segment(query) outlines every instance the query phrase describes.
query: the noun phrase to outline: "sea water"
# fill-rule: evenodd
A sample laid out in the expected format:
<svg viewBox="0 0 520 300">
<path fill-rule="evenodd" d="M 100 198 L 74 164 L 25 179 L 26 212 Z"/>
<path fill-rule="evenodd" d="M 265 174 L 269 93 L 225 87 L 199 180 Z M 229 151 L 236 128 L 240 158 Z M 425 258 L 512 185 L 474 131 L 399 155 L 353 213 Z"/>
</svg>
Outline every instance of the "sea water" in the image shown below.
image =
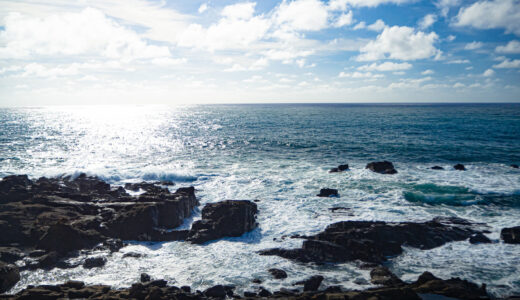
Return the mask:
<svg viewBox="0 0 520 300">
<path fill-rule="evenodd" d="M 194 186 L 201 205 L 228 199 L 259 200 L 258 229 L 237 238 L 227 238 L 201 245 L 182 242 L 152 243 L 132 242 L 120 251 L 109 256 L 105 267 L 87 270 L 83 268 L 23 271 L 21 280 L 10 292 L 15 292 L 30 284 L 51 284 L 73 279 L 89 283 L 126 287 L 138 281 L 140 273 L 145 272 L 157 279 L 164 279 L 177 286 L 188 285 L 201 290 L 216 284 L 229 284 L 237 287 L 237 292 L 254 289 L 253 279 L 263 279 L 262 287 L 275 290 L 316 274 L 325 276 L 324 285 L 339 285 L 351 289 L 370 288 L 368 271 L 361 270 L 353 263 L 316 265 L 299 263 L 273 256 L 259 256 L 256 251 L 274 247 L 301 247 L 302 240 L 288 238 L 295 234 L 305 235 L 318 233 L 331 223 L 346 220 L 423 221 L 438 216 L 455 216 L 487 224 L 493 244 L 472 245 L 467 241 L 455 242 L 430 250 L 406 248 L 403 254 L 389 260 L 386 265 L 404 280 L 411 281 L 426 270 L 441 278 L 459 277 L 478 283 L 486 283 L 490 292 L 498 297 L 520 292 L 520 246 L 500 243 L 500 229 L 520 225 L 520 171 L 509 164 L 520 164 L 520 105 L 516 104 L 405 104 L 379 105 L 333 104 L 267 104 L 262 105 L 199 105 L 174 107 L 140 106 L 105 106 L 26 108 L 0 108 L 0 177 L 13 174 L 27 174 L 32 178 L 84 172 L 101 178 L 114 185 L 140 181 L 173 180 L 177 187 Z M 399 172 L 395 175 L 380 175 L 365 169 L 366 162 L 391 160 Z M 315 195 L 324 187 L 339 189 L 340 198 L 320 198 Z M 266 270 L 274 267 L 284 269 L 289 277 L 282 281 L 273 279 Z M 329 168 L 349 163 L 350 170 L 340 173 L 328 173 Z M 188 229 L 192 221 L 200 218 L 200 209 L 182 226 Z M 456 171 L 451 167 L 456 163 L 464 163 L 468 171 Z M 141 253 L 141 258 L 122 258 L 128 252 Z M 430 170 L 435 164 L 444 167 L 443 171 Z M 348 209 L 331 211 L 334 206 Z M 108 255 L 100 252 L 86 255 Z"/>
</svg>

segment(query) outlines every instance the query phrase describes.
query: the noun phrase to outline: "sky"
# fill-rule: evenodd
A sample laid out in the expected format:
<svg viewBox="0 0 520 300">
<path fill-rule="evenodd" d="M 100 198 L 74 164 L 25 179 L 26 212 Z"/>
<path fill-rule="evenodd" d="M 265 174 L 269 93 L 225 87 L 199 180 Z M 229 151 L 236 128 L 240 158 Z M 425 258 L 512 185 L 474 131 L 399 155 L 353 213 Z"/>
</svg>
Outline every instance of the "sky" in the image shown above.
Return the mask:
<svg viewBox="0 0 520 300">
<path fill-rule="evenodd" d="M 146 0 L 0 0 L 0 106 L 82 105 L 89 104 L 179 104 L 202 103 L 335 102 L 520 102 L 520 0 L 438 0 L 430 1 L 408 0 L 289 0 L 236 1 L 216 0 L 162 1 Z"/>
</svg>

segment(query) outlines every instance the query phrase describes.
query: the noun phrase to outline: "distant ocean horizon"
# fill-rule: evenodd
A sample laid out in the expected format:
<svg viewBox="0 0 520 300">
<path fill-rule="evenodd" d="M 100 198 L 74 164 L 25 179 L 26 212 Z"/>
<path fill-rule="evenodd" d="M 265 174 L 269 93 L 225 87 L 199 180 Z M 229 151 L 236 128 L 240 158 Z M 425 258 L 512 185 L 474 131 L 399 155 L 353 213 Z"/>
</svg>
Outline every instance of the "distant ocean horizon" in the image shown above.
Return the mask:
<svg viewBox="0 0 520 300">
<path fill-rule="evenodd" d="M 87 174 L 97 176 L 114 185 L 141 181 L 170 180 L 176 183 L 176 187 L 195 186 L 202 205 L 227 199 L 259 199 L 259 228 L 239 238 L 227 238 L 201 247 L 179 242 L 150 244 L 134 243 L 122 250 L 146 254 L 131 264 L 122 258 L 123 253 L 111 256 L 106 266 L 95 271 L 80 268 L 51 270 L 47 273 L 38 271 L 23 271 L 21 280 L 11 292 L 17 291 L 31 284 L 56 283 L 68 279 L 82 280 L 89 284 L 100 283 L 123 287 L 136 282 L 141 271 L 179 285 L 202 289 L 218 283 L 235 285 L 239 291 L 248 288 L 251 278 L 262 277 L 266 289 L 280 288 L 281 283 L 263 275 L 271 267 L 284 268 L 293 280 L 302 280 L 309 274 L 319 273 L 325 275 L 324 285 L 341 285 L 346 288 L 365 289 L 364 280 L 369 281 L 369 271 L 361 270 L 353 264 L 307 265 L 272 256 L 258 256 L 257 251 L 273 247 L 292 248 L 301 246 L 301 240 L 280 238 L 284 236 L 316 234 L 333 222 L 345 220 L 422 221 L 439 216 L 455 216 L 488 224 L 492 241 L 500 241 L 500 228 L 520 225 L 520 171 L 510 165 L 520 164 L 520 103 L 320 103 L 244 104 L 203 104 L 172 106 L 149 106 L 145 105 L 0 108 L 0 177 L 15 174 L 27 174 L 31 177 Z M 388 267 L 404 280 L 415 280 L 424 270 L 442 278 L 459 277 L 479 283 L 486 283 L 490 292 L 497 297 L 520 292 L 520 247 L 501 243 L 473 245 L 461 240 L 430 250 L 406 248 L 403 254 L 388 261 Z M 393 162 L 398 172 L 394 175 L 380 175 L 365 169 L 366 163 L 384 160 Z M 315 195 L 324 187 L 338 189 L 340 198 L 320 198 Z M 329 174 L 328 169 L 349 163 L 350 171 Z M 348 213 L 330 212 L 333 207 L 348 207 Z M 452 166 L 458 163 L 465 164 L 467 171 L 456 171 Z M 436 164 L 445 170 L 431 170 Z M 197 211 L 192 221 L 201 218 Z"/>
</svg>

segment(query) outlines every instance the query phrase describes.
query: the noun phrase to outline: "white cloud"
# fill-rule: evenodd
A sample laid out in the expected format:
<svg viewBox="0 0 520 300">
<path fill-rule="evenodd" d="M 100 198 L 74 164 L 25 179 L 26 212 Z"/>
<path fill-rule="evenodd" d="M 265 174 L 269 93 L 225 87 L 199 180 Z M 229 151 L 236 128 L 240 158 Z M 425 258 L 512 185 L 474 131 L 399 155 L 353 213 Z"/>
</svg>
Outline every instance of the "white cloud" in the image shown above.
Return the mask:
<svg viewBox="0 0 520 300">
<path fill-rule="evenodd" d="M 201 5 L 200 6 L 198 10 L 199 13 L 203 13 L 208 9 L 208 5 L 205 3 L 204 3 Z"/>
<path fill-rule="evenodd" d="M 380 35 L 375 40 L 370 42 L 360 49 L 361 54 L 357 58 L 358 61 L 366 61 L 384 59 L 386 58 L 404 60 L 413 60 L 429 58 L 442 54 L 434 45 L 438 38 L 437 34 L 433 32 L 427 34 L 423 32 L 414 30 L 413 28 L 404 26 L 394 26 L 392 27 L 386 27 Z"/>
<path fill-rule="evenodd" d="M 340 15 L 334 24 L 334 27 L 341 27 L 351 25 L 353 22 L 353 15 L 352 11 L 349 11 L 347 14 L 343 13 Z"/>
<path fill-rule="evenodd" d="M 324 3 L 318 0 L 296 0 L 291 2 L 283 1 L 275 11 L 275 20 L 278 25 L 286 28 L 283 29 L 290 30 L 317 31 L 326 28 L 328 25 L 329 14 L 327 8 Z"/>
<path fill-rule="evenodd" d="M 467 59 L 455 59 L 457 60 L 452 60 L 445 62 L 448 64 L 467 64 L 471 62 Z"/>
<path fill-rule="evenodd" d="M 464 48 L 466 50 L 474 50 L 482 48 L 483 44 L 482 42 L 473 41 L 473 42 L 466 44 Z"/>
<path fill-rule="evenodd" d="M 436 22 L 437 18 L 438 17 L 434 14 L 429 14 L 425 16 L 418 22 L 419 27 L 424 30 L 431 26 Z"/>
<path fill-rule="evenodd" d="M 430 75 L 435 73 L 433 70 L 429 69 L 426 70 L 420 73 L 423 75 Z"/>
<path fill-rule="evenodd" d="M 462 83 L 458 82 L 454 84 L 453 87 L 454 88 L 462 88 L 467 87 Z"/>
<path fill-rule="evenodd" d="M 369 72 L 351 72 L 353 73 L 340 72 L 338 76 L 340 78 L 348 78 L 361 79 L 366 78 L 373 79 L 382 78 L 385 76 L 382 74 L 376 74 Z"/>
<path fill-rule="evenodd" d="M 449 42 L 451 42 L 455 40 L 456 38 L 456 36 L 452 35 L 450 35 L 445 39 Z"/>
<path fill-rule="evenodd" d="M 370 25 L 366 25 L 366 23 L 362 21 L 357 24 L 356 25 L 353 29 L 356 30 L 362 29 L 366 29 L 378 32 L 382 31 L 386 26 L 386 24 L 380 19 L 379 19 Z"/>
<path fill-rule="evenodd" d="M 499 53 L 514 54 L 519 54 L 520 52 L 520 41 L 516 40 L 513 40 L 504 46 L 500 46 L 496 47 L 495 51 Z"/>
<path fill-rule="evenodd" d="M 394 82 L 389 85 L 388 88 L 392 89 L 397 88 L 416 88 L 420 87 L 422 83 L 432 80 L 432 77 L 425 77 L 421 78 L 410 78 L 402 79 L 398 82 Z"/>
<path fill-rule="evenodd" d="M 505 68 L 520 68 L 520 59 L 510 60 L 508 59 L 492 67 L 502 69 Z"/>
<path fill-rule="evenodd" d="M 480 29 L 489 29 L 504 28 L 507 33 L 513 33 L 520 36 L 520 3 L 516 0 L 493 0 L 491 1 L 478 1 L 467 7 L 461 8 L 456 18 L 455 25 L 458 26 L 468 26 Z"/>
<path fill-rule="evenodd" d="M 487 69 L 482 75 L 485 77 L 490 77 L 495 75 L 495 71 L 491 69 Z"/>
<path fill-rule="evenodd" d="M 413 65 L 409 63 L 401 63 L 385 62 L 380 64 L 374 63 L 371 64 L 358 67 L 358 70 L 363 71 L 389 71 L 406 70 L 410 69 Z"/>
<path fill-rule="evenodd" d="M 442 16 L 446 17 L 449 11 L 452 7 L 458 6 L 461 2 L 461 0 L 438 0 L 435 4 L 440 11 Z"/>
<path fill-rule="evenodd" d="M 252 2 L 244 2 L 246 3 L 241 3 L 225 6 L 221 13 L 222 17 L 223 16 L 230 19 L 242 19 L 247 20 L 252 18 L 255 11 L 255 9 L 256 3 Z"/>
<path fill-rule="evenodd" d="M 168 47 L 151 45 L 138 36 L 135 32 L 124 28 L 108 18 L 99 10 L 88 8 L 78 13 L 68 13 L 53 15 L 43 18 L 34 18 L 15 13 L 10 14 L 6 19 L 5 30 L 0 32 L 1 38 L 6 46 L 0 49 L 0 57 L 7 58 L 19 58 L 37 55 L 98 55 L 104 57 L 129 61 L 136 59 L 164 57 L 171 56 Z"/>
<path fill-rule="evenodd" d="M 336 7 L 344 7 L 348 5 L 359 7 L 376 7 L 383 4 L 403 4 L 415 1 L 413 0 L 335 0 L 334 2 L 333 0 L 335 8 Z"/>
<path fill-rule="evenodd" d="M 155 65 L 162 66 L 173 66 L 177 65 L 184 64 L 188 61 L 187 60 L 186 58 L 180 58 L 176 59 L 165 57 L 161 58 L 156 58 L 151 60 L 151 63 Z"/>
</svg>

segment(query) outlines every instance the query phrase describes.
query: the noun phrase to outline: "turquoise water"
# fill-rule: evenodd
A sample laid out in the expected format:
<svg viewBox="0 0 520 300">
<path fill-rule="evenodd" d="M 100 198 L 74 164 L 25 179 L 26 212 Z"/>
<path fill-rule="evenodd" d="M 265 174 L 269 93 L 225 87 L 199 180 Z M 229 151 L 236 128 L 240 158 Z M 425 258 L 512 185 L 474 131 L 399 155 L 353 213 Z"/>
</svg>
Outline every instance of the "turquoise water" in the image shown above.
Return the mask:
<svg viewBox="0 0 520 300">
<path fill-rule="evenodd" d="M 309 104 L 281 105 L 209 105 L 174 107 L 133 106 L 129 107 L 65 107 L 0 109 L 0 176 L 26 173 L 33 177 L 86 173 L 99 176 L 113 184 L 146 180 L 173 180 L 180 186 L 195 185 L 202 204 L 227 199 L 258 199 L 260 228 L 241 238 L 226 239 L 199 247 L 180 242 L 153 244 L 135 244 L 122 250 L 142 252 L 148 256 L 138 260 L 122 258 L 122 254 L 114 254 L 103 269 L 94 271 L 81 269 L 26 272 L 13 292 L 28 284 L 60 282 L 68 278 L 125 287 L 138 280 L 141 271 L 159 278 L 166 278 L 173 284 L 188 284 L 200 289 L 216 283 L 229 283 L 247 290 L 251 285 L 250 280 L 257 277 L 265 279 L 264 286 L 275 289 L 317 273 L 325 276 L 325 284 L 343 285 L 347 288 L 366 288 L 371 285 L 360 285 L 360 279 L 368 279 L 368 273 L 350 264 L 318 266 L 294 263 L 281 258 L 258 256 L 254 251 L 272 247 L 298 247 L 302 240 L 282 239 L 284 235 L 317 233 L 333 222 L 347 220 L 419 221 L 438 216 L 457 216 L 488 224 L 494 244 L 473 246 L 466 241 L 453 243 L 428 251 L 406 249 L 405 254 L 389 261 L 389 268 L 408 281 L 427 270 L 441 277 L 457 276 L 478 282 L 485 282 L 496 296 L 520 291 L 520 246 L 499 243 L 499 232 L 502 227 L 520 225 L 520 171 L 508 165 L 520 163 L 520 104 L 383 105 Z M 363 169 L 366 163 L 375 160 L 392 160 L 399 173 L 392 176 L 379 175 Z M 266 270 L 275 266 L 285 269 L 290 274 L 286 282 L 272 281 Z M 323 187 L 338 188 L 341 198 L 319 198 L 314 195 Z M 347 162 L 352 170 L 330 175 L 328 169 Z M 462 173 L 451 168 L 454 163 L 464 163 L 468 170 Z M 348 212 L 332 212 L 328 209 L 339 206 L 351 208 Z M 428 169 L 434 164 L 445 167 L 444 172 Z"/>
</svg>

